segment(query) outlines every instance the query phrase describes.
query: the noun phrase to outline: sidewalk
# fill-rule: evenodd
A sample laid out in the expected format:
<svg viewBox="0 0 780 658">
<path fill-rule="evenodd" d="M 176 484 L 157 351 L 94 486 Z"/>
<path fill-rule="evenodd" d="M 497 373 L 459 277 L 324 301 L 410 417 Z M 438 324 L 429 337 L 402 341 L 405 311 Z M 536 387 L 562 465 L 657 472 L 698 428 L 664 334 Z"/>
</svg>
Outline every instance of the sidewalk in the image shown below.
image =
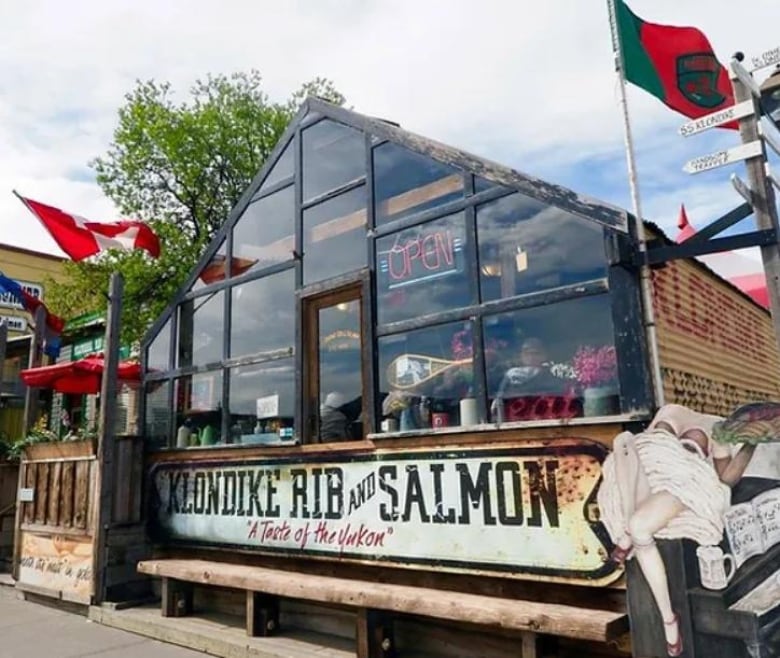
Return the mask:
<svg viewBox="0 0 780 658">
<path fill-rule="evenodd" d="M 47 606 L 22 600 L 18 592 L 12 588 L 0 586 L 0 658 L 77 658 L 81 657 L 118 658 L 202 658 L 204 654 L 150 639 L 88 621 L 86 617 Z"/>
</svg>

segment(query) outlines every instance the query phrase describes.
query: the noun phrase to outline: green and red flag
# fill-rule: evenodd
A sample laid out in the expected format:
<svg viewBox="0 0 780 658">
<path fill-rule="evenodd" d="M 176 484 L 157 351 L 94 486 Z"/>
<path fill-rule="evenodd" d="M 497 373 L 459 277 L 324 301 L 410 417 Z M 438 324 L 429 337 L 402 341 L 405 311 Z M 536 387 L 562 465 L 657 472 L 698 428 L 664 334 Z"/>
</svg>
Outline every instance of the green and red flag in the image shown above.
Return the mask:
<svg viewBox="0 0 780 658">
<path fill-rule="evenodd" d="M 726 68 L 718 61 L 706 36 L 696 28 L 661 25 L 647 22 L 636 16 L 622 0 L 614 0 L 624 76 L 627 80 L 651 93 L 672 109 L 690 118 L 696 118 L 734 105 L 733 91 Z M 736 123 L 732 122 L 725 127 L 736 128 Z"/>
</svg>

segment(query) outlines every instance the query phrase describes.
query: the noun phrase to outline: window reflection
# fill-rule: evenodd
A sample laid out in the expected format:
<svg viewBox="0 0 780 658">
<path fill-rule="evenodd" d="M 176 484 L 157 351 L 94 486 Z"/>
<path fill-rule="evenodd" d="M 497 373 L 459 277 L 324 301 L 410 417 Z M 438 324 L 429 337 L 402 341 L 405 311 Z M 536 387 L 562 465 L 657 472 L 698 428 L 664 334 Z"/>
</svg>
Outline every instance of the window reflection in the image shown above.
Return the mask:
<svg viewBox="0 0 780 658">
<path fill-rule="evenodd" d="M 483 321 L 488 394 L 492 421 L 504 421 L 567 418 L 585 415 L 609 415 L 619 413 L 619 393 L 614 348 L 614 332 L 611 317 L 609 296 L 605 294 L 485 317 Z M 590 404 L 591 397 L 602 397 L 600 408 Z M 591 396 L 594 388 L 602 389 L 598 395 Z"/>
<path fill-rule="evenodd" d="M 473 175 L 474 186 L 474 190 L 475 194 L 479 193 L 498 186 L 499 185 L 479 176 Z"/>
<path fill-rule="evenodd" d="M 175 379 L 175 403 L 177 432 L 176 437 L 176 447 L 182 448 L 191 447 L 203 447 L 225 443 L 221 428 L 222 416 L 222 384 L 223 378 L 222 369 L 209 372 L 196 374 Z"/>
<path fill-rule="evenodd" d="M 488 301 L 573 284 L 606 276 L 606 259 L 603 240 L 603 230 L 599 225 L 517 193 L 477 208 L 477 218 L 482 299 Z"/>
<path fill-rule="evenodd" d="M 171 324 L 170 318 L 164 325 L 157 335 L 152 341 L 148 347 L 146 365 L 147 371 L 168 371 L 170 367 Z"/>
<path fill-rule="evenodd" d="M 232 290 L 230 356 L 235 357 L 293 347 L 295 332 L 295 279 L 293 269 L 275 275 L 265 277 L 236 286 Z"/>
<path fill-rule="evenodd" d="M 408 150 L 391 142 L 387 142 L 374 149 L 374 182 L 376 202 L 376 221 L 378 225 L 410 214 L 438 206 L 463 197 L 464 193 L 462 172 L 454 168 Z"/>
<path fill-rule="evenodd" d="M 476 423 L 476 417 L 461 418 L 461 408 L 473 409 L 473 335 L 471 322 L 459 322 L 404 333 L 382 338 L 378 340 L 380 395 L 382 402 L 382 416 L 385 428 L 403 431 L 430 427 L 437 428 Z"/>
<path fill-rule="evenodd" d="M 144 435 L 149 446 L 153 448 L 166 447 L 170 444 L 170 432 L 171 410 L 169 406 L 170 381 L 148 383 L 145 388 L 145 404 Z"/>
<path fill-rule="evenodd" d="M 183 302 L 180 306 L 179 319 L 179 331 L 177 352 L 179 367 L 204 365 L 221 361 L 223 351 L 222 347 L 224 327 L 223 317 L 224 307 L 224 293 L 220 291 Z"/>
<path fill-rule="evenodd" d="M 383 324 L 469 305 L 472 299 L 469 283 L 467 264 L 467 242 L 464 213 L 457 213 L 376 240 L 377 278 L 377 305 L 379 322 Z"/>
<path fill-rule="evenodd" d="M 228 371 L 230 376 L 228 406 L 230 417 L 230 442 L 245 444 L 272 444 L 293 438 L 295 399 L 295 367 L 292 358 L 232 368 Z"/>
<path fill-rule="evenodd" d="M 295 142 L 293 138 L 279 157 L 273 167 L 264 180 L 260 188 L 259 193 L 265 190 L 285 179 L 293 176 L 294 172 L 294 146 Z"/>
<path fill-rule="evenodd" d="M 363 134 L 354 129 L 330 120 L 324 120 L 302 131 L 303 162 L 302 166 L 303 188 L 303 198 L 304 202 L 365 175 L 365 144 Z"/>
<path fill-rule="evenodd" d="M 366 191 L 364 185 L 353 190 L 305 210 L 303 214 L 304 236 L 304 258 L 303 262 L 304 282 L 307 284 L 349 272 L 367 265 L 366 221 Z"/>
<path fill-rule="evenodd" d="M 319 440 L 324 442 L 362 438 L 362 394 L 361 321 L 359 300 L 350 300 L 320 309 L 318 317 L 319 335 Z"/>
<path fill-rule="evenodd" d="M 226 244 L 224 240 L 218 249 L 202 270 L 200 274 L 193 284 L 190 290 L 195 291 L 202 289 L 206 286 L 221 280 L 225 278 L 226 266 Z"/>
<path fill-rule="evenodd" d="M 292 259 L 295 246 L 294 230 L 294 186 L 292 185 L 249 204 L 233 229 L 233 255 L 232 276 L 237 276 L 249 270 L 257 270 Z"/>
</svg>

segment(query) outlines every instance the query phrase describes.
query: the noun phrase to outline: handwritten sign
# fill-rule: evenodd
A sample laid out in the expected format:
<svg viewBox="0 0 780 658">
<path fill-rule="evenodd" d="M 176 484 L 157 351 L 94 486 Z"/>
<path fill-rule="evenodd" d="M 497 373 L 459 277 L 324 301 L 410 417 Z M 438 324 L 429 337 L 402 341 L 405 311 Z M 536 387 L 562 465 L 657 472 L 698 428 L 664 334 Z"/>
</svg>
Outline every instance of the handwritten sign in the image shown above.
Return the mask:
<svg viewBox="0 0 780 658">
<path fill-rule="evenodd" d="M 578 439 L 561 439 L 552 451 L 543 443 L 530 442 L 501 448 L 448 451 L 413 451 L 345 456 L 338 460 L 303 462 L 297 457 L 284 456 L 234 464 L 163 463 L 153 467 L 153 527 L 160 540 L 235 546 L 259 551 L 416 566 L 431 564 L 454 571 L 489 571 L 522 578 L 541 578 L 596 585 L 610 582 L 618 576 L 617 567 L 607 560 L 606 537 L 590 505 L 600 476 L 605 449 L 600 444 Z"/>
<path fill-rule="evenodd" d="M 750 58 L 753 71 L 777 64 L 780 64 L 780 47 L 777 47 L 770 50 L 763 52 L 759 56 Z"/>
<path fill-rule="evenodd" d="M 277 394 L 261 397 L 256 399 L 256 416 L 258 419 L 275 418 L 279 416 L 279 395 Z"/>
<path fill-rule="evenodd" d="M 686 173 L 693 174 L 699 173 L 737 162 L 743 160 L 762 155 L 763 151 L 761 140 L 757 140 L 748 143 L 695 158 L 686 162 L 683 169 Z"/>
<path fill-rule="evenodd" d="M 390 249 L 378 254 L 378 259 L 380 274 L 386 289 L 393 289 L 443 277 L 464 271 L 464 241 L 460 231 L 450 227 L 424 226 L 399 233 Z"/>
<path fill-rule="evenodd" d="M 85 602 L 90 602 L 93 585 L 92 563 L 93 559 L 92 543 L 89 538 L 78 538 L 55 535 L 45 536 L 23 531 L 22 535 L 19 568 L 19 581 L 23 584 L 27 584 L 62 594 L 63 598 Z"/>
<path fill-rule="evenodd" d="M 678 131 L 681 136 L 688 137 L 710 129 L 750 115 L 754 113 L 754 104 L 752 100 L 748 100 L 727 108 L 706 115 L 692 121 L 687 122 L 680 127 Z"/>
</svg>

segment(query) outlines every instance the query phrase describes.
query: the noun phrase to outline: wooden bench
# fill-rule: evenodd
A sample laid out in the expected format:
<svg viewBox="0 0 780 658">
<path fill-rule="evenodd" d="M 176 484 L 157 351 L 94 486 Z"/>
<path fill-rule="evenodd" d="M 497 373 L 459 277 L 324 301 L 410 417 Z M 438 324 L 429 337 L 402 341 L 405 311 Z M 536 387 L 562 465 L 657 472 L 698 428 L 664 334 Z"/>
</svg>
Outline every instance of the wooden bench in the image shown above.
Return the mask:
<svg viewBox="0 0 780 658">
<path fill-rule="evenodd" d="M 246 629 L 249 636 L 267 636 L 279 633 L 279 597 L 354 607 L 357 613 L 357 654 L 359 658 L 386 658 L 396 655 L 392 624 L 392 613 L 402 613 L 517 631 L 523 634 L 524 658 L 535 655 L 535 634 L 542 633 L 592 641 L 607 642 L 618 638 L 628 630 L 628 619 L 625 613 L 557 604 L 501 598 L 426 588 L 346 579 L 210 561 L 182 559 L 162 559 L 139 562 L 138 572 L 162 578 L 162 616 L 185 616 L 192 612 L 193 584 L 219 586 L 246 591 Z"/>
</svg>

